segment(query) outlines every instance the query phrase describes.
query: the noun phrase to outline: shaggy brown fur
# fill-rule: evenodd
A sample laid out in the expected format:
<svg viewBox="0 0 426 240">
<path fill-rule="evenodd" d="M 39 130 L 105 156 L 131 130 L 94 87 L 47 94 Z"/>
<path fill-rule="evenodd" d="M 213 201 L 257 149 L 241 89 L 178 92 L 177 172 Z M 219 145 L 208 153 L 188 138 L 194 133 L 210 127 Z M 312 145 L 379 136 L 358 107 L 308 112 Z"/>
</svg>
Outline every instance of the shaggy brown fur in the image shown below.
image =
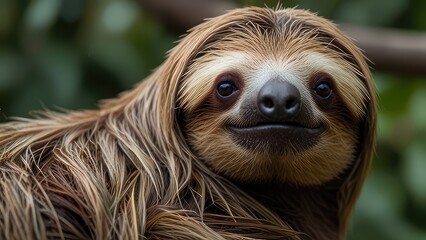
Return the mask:
<svg viewBox="0 0 426 240">
<path fill-rule="evenodd" d="M 0 239 L 266 239 L 344 239 L 351 214 L 369 166 L 375 137 L 376 115 L 374 88 L 368 67 L 360 51 L 331 23 L 306 11 L 291 9 L 279 9 L 246 8 L 233 11 L 208 21 L 193 29 L 171 52 L 165 63 L 133 90 L 102 104 L 99 110 L 61 113 L 44 112 L 36 119 L 20 119 L 0 125 Z M 298 150 L 296 140 L 294 150 L 270 153 L 260 146 L 254 150 L 248 149 L 235 142 L 226 127 L 227 122 L 243 125 L 249 120 L 241 118 L 242 103 L 251 98 L 264 78 L 268 78 L 272 76 L 286 76 L 300 90 L 310 123 L 321 124 L 325 130 L 312 146 Z M 229 106 L 215 99 L 216 78 L 224 72 L 232 72 L 241 83 L 240 95 Z M 309 84 L 320 73 L 327 73 L 333 84 L 333 101 L 327 104 L 315 99 Z"/>
</svg>

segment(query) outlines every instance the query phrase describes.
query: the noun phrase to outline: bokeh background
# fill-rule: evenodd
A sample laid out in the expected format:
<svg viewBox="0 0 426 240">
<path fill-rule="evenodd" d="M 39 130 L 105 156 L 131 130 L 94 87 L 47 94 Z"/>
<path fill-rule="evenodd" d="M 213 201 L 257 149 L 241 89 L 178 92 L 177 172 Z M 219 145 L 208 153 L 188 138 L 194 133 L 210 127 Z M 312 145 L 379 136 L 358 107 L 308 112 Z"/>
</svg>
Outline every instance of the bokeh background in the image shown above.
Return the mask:
<svg viewBox="0 0 426 240">
<path fill-rule="evenodd" d="M 174 19 L 173 11 L 160 11 L 171 8 L 183 12 L 183 16 L 196 19 L 201 18 L 210 5 L 186 5 L 185 0 L 166 1 L 156 0 L 157 3 L 164 2 L 156 11 L 150 0 L 94 0 L 90 1 L 78 0 L 0 0 L 0 123 L 12 116 L 28 116 L 31 110 L 66 108 L 71 109 L 95 108 L 98 100 L 113 97 L 120 92 L 131 87 L 146 76 L 165 59 L 165 54 L 175 43 L 188 26 Z M 357 206 L 348 239 L 426 240 L 426 76 L 415 72 L 400 72 L 396 69 L 374 69 L 374 76 L 378 90 L 380 108 L 379 117 L 378 147 L 372 169 Z M 283 6 L 309 9 L 338 23 L 349 23 L 357 26 L 401 29 L 426 34 L 426 0 L 329 0 L 323 1 L 301 0 L 297 1 L 280 1 Z M 252 5 L 276 7 L 278 1 L 223 1 L 221 8 Z"/>
</svg>

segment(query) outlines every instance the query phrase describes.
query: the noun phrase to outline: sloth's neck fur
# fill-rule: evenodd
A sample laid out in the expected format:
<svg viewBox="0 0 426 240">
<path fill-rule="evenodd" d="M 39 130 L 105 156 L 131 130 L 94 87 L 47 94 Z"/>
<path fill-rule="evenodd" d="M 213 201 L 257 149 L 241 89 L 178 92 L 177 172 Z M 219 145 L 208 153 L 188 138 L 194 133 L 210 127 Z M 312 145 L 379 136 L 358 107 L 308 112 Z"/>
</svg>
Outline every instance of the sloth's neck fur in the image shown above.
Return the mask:
<svg viewBox="0 0 426 240">
<path fill-rule="evenodd" d="M 294 186 L 286 184 L 274 182 L 256 183 L 239 183 L 234 183 L 247 193 L 272 211 L 276 213 L 290 225 L 295 230 L 306 234 L 307 239 L 338 239 L 339 225 L 338 213 L 339 209 L 338 200 L 338 183 L 333 183 L 322 186 Z M 318 236 L 318 233 L 322 233 L 322 236 Z"/>
</svg>

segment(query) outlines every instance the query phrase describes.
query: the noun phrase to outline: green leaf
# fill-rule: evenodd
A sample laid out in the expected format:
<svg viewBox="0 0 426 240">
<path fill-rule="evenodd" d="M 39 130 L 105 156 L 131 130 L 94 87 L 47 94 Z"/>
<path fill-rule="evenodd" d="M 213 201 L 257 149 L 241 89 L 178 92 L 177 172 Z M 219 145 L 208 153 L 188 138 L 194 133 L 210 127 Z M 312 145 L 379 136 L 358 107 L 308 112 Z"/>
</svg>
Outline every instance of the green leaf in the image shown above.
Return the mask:
<svg viewBox="0 0 426 240">
<path fill-rule="evenodd" d="M 0 51 L 0 90 L 6 89 L 15 86 L 19 83 L 19 78 L 22 74 L 22 60 L 18 54 L 17 54 L 11 50 L 8 50 L 4 51 Z"/>
<path fill-rule="evenodd" d="M 426 113 L 425 109 L 426 103 L 426 87 L 422 86 L 416 90 L 412 96 L 411 100 L 410 109 L 410 115 L 414 124 L 416 128 L 420 130 L 420 132 L 426 132 Z"/>
<path fill-rule="evenodd" d="M 403 169 L 403 178 L 406 185 L 410 193 L 418 204 L 423 205 L 426 201 L 426 141 L 417 141 L 412 143 L 408 148 L 404 154 Z"/>
<path fill-rule="evenodd" d="M 49 93 L 58 105 L 70 105 L 76 97 L 78 99 L 78 92 L 80 88 L 82 76 L 80 66 L 80 62 L 77 54 L 73 49 L 66 45 L 56 44 L 52 44 L 40 55 L 38 57 L 39 66 L 43 72 L 45 79 L 43 79 L 47 85 L 46 87 L 50 89 Z"/>
<path fill-rule="evenodd" d="M 108 32 L 113 33 L 124 33 L 135 21 L 137 17 L 138 13 L 138 7 L 136 2 L 128 1 L 112 1 L 107 4 L 104 9 L 101 19 L 102 25 Z"/>
<path fill-rule="evenodd" d="M 30 2 L 25 14 L 25 19 L 24 23 L 27 28 L 33 30 L 40 30 L 45 29 L 51 26 L 56 19 L 58 15 L 62 1 L 56 0 L 34 0 Z"/>
</svg>

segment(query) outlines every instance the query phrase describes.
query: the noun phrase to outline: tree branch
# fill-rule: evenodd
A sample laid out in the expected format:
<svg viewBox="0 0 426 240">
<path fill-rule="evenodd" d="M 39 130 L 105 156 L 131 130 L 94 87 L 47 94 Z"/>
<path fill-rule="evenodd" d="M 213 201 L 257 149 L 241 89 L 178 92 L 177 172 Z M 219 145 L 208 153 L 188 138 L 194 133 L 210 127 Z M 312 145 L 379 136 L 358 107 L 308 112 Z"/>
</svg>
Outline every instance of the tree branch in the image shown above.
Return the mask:
<svg viewBox="0 0 426 240">
<path fill-rule="evenodd" d="M 414 32 L 390 29 L 379 29 L 359 27 L 342 23 L 339 27 L 348 35 L 355 40 L 358 46 L 363 49 L 367 58 L 372 62 L 371 66 L 374 70 L 415 75 L 426 75 L 426 33 Z M 176 0 L 172 1 L 164 0 L 139 0 L 142 7 L 156 16 L 175 31 L 179 32 L 183 32 L 202 22 L 203 19 L 216 16 L 224 13 L 228 10 L 238 7 L 236 3 L 232 1 L 222 0 Z"/>
<path fill-rule="evenodd" d="M 142 7 L 157 17 L 174 30 L 181 33 L 201 23 L 204 19 L 214 17 L 223 14 L 228 10 L 236 8 L 238 7 L 234 2 L 227 0 L 139 0 Z"/>
<path fill-rule="evenodd" d="M 390 29 L 378 29 L 358 27 L 351 25 L 340 25 L 340 28 L 348 35 L 354 39 L 359 47 L 364 50 L 366 55 L 373 63 L 373 69 L 387 71 L 397 73 L 404 73 L 414 75 L 426 75 L 426 33 Z"/>
</svg>

